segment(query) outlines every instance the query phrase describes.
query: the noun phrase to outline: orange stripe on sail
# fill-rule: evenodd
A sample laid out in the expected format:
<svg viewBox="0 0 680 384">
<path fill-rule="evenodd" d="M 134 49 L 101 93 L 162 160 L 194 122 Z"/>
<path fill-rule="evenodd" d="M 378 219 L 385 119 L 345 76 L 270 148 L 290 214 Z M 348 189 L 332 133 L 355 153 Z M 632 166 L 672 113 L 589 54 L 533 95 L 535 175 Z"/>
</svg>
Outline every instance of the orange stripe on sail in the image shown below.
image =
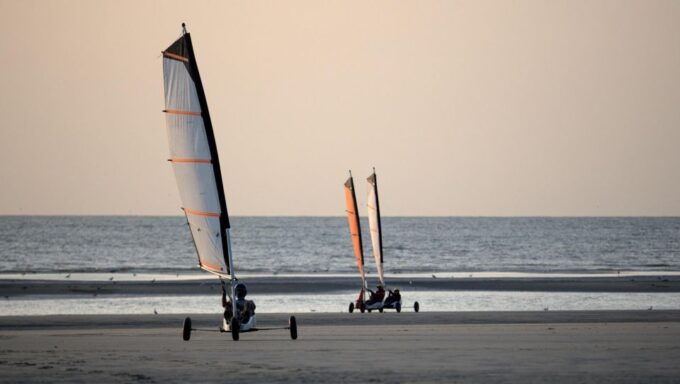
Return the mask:
<svg viewBox="0 0 680 384">
<path fill-rule="evenodd" d="M 180 61 L 184 62 L 188 62 L 190 60 L 186 57 L 185 57 L 175 54 L 167 52 L 163 51 L 165 52 L 162 52 L 164 57 L 171 59 Z"/>
<path fill-rule="evenodd" d="M 196 163 L 209 164 L 213 162 L 209 159 L 202 159 L 182 158 L 172 158 L 167 160 L 171 162 L 182 163 Z"/>
<path fill-rule="evenodd" d="M 201 114 L 201 112 L 189 111 L 175 110 L 167 109 L 168 110 L 163 110 L 164 113 L 175 114 L 181 115 L 185 115 L 200 116 Z"/>
<path fill-rule="evenodd" d="M 214 217 L 219 217 L 222 215 L 219 213 L 209 212 L 194 210 L 186 208 L 181 208 L 186 212 L 184 213 L 197 216 Z"/>
<path fill-rule="evenodd" d="M 200 265 L 203 267 L 216 271 L 223 271 L 223 269 L 221 266 L 215 265 L 201 260 Z"/>
</svg>

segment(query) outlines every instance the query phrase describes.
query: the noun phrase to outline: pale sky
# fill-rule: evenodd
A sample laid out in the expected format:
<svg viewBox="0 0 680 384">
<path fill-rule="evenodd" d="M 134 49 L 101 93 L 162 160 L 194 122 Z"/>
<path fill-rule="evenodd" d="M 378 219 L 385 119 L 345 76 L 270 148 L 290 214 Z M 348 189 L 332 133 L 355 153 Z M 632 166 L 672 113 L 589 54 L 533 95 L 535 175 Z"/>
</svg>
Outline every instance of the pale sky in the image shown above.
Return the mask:
<svg viewBox="0 0 680 384">
<path fill-rule="evenodd" d="M 181 215 L 179 196 L 170 165 L 165 127 L 161 51 L 179 36 L 183 20 L 191 33 L 215 131 L 230 215 L 344 215 L 343 183 L 352 168 L 361 206 L 365 201 L 366 177 L 377 167 L 383 215 L 527 216 L 538 215 L 680 215 L 680 1 L 213 1 L 0 1 L 0 214 L 92 214 Z"/>
</svg>

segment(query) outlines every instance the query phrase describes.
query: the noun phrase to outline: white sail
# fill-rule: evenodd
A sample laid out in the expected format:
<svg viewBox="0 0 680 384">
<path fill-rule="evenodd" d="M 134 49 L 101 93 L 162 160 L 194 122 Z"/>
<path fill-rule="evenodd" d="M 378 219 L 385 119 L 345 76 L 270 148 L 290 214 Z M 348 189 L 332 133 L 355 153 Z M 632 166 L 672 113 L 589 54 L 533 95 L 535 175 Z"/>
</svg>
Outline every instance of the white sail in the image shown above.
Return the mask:
<svg viewBox="0 0 680 384">
<path fill-rule="evenodd" d="M 367 179 L 368 185 L 367 203 L 368 217 L 373 253 L 375 259 L 378 276 L 383 288 L 385 285 L 383 267 L 383 253 L 380 211 L 376 176 L 375 172 Z"/>
<path fill-rule="evenodd" d="M 178 187 L 183 209 L 195 244 L 200 267 L 205 270 L 220 275 L 227 276 L 231 275 L 228 232 L 229 224 L 214 136 L 197 67 L 189 34 L 187 32 L 163 52 L 163 63 L 166 125 L 170 151 L 170 157 Z"/>
</svg>

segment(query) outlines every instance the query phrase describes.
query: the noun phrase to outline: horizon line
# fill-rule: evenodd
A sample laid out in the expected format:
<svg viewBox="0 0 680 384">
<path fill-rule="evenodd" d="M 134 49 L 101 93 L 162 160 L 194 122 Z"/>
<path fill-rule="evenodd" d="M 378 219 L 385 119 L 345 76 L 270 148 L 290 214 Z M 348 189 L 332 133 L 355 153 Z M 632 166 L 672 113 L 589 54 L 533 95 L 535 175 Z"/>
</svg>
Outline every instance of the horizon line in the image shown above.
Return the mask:
<svg viewBox="0 0 680 384">
<path fill-rule="evenodd" d="M 669 215 L 380 215 L 384 218 L 680 218 L 680 214 L 676 215 L 671 214 Z M 57 214 L 6 214 L 0 213 L 0 217 L 157 217 L 162 218 L 166 217 L 171 218 L 182 218 L 186 216 L 182 215 L 160 214 Z M 270 218 L 344 218 L 347 216 L 341 215 L 230 215 L 229 218 L 249 218 L 253 217 Z"/>
</svg>

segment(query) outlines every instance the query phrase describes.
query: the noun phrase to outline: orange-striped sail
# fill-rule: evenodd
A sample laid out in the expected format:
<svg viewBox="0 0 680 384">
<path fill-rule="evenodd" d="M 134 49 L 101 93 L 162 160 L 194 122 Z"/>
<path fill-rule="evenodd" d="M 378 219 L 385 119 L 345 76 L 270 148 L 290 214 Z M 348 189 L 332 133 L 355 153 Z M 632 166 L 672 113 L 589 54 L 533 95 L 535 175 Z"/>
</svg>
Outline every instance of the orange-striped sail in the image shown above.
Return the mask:
<svg viewBox="0 0 680 384">
<path fill-rule="evenodd" d="M 230 226 L 223 186 L 217 147 L 203 87 L 197 66 L 190 34 L 183 31 L 182 35 L 162 52 L 165 96 L 165 114 L 170 153 L 170 159 L 175 175 L 182 205 L 195 246 L 200 267 L 209 272 L 226 277 L 233 277 L 234 273 L 231 261 Z"/>
<path fill-rule="evenodd" d="M 352 176 L 350 171 L 350 176 L 345 183 L 344 187 L 346 202 L 346 209 L 350 233 L 356 260 L 362 281 L 362 288 L 366 287 L 364 267 L 364 258 L 360 224 L 354 185 Z"/>
</svg>

